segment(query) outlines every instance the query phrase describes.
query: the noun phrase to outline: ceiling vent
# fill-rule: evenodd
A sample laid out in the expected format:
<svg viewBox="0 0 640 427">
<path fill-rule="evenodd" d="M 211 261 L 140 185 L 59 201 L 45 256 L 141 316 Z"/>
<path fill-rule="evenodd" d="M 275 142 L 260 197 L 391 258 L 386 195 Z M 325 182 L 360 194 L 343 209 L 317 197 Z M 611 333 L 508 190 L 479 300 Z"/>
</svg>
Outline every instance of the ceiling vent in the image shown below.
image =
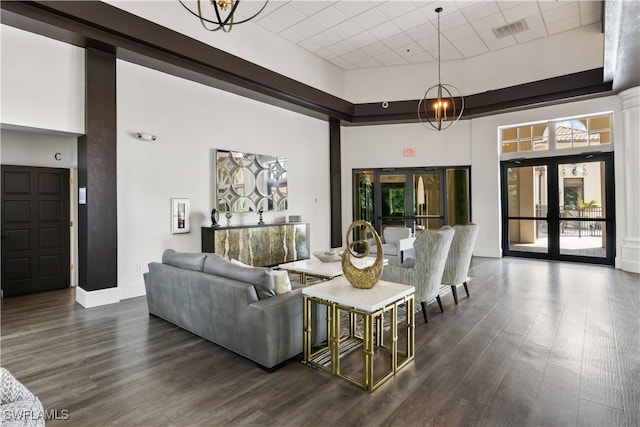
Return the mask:
<svg viewBox="0 0 640 427">
<path fill-rule="evenodd" d="M 492 30 L 497 39 L 503 38 L 507 36 L 514 35 L 521 32 L 528 30 L 528 25 L 524 19 L 518 21 L 499 27 L 493 28 Z"/>
</svg>

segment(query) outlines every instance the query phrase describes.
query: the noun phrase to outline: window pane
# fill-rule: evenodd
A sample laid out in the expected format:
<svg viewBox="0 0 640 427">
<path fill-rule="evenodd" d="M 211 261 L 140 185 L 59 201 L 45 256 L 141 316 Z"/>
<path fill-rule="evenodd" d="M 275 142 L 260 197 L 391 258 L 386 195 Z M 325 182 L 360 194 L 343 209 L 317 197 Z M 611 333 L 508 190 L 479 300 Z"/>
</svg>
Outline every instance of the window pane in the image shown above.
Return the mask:
<svg viewBox="0 0 640 427">
<path fill-rule="evenodd" d="M 531 136 L 531 126 L 527 126 L 519 128 L 519 138 L 521 139 L 530 138 Z"/>
<path fill-rule="evenodd" d="M 590 135 L 591 141 L 591 145 L 606 144 L 610 144 L 611 142 L 611 132 L 607 131 L 603 131 L 598 133 L 592 134 Z"/>
<path fill-rule="evenodd" d="M 510 168 L 508 174 L 508 214 L 510 217 L 517 216 L 525 217 L 542 216 L 546 216 L 546 204 L 547 198 L 546 191 L 547 185 L 546 178 L 547 180 L 546 166 L 527 166 Z"/>
<path fill-rule="evenodd" d="M 509 143 L 503 143 L 503 150 L 502 148 L 503 153 L 508 153 L 517 152 L 517 143 L 515 142 L 511 142 Z"/>
<path fill-rule="evenodd" d="M 581 138 L 575 138 L 573 146 L 576 147 L 581 147 L 588 146 L 589 143 L 588 142 L 586 138 L 586 133 L 583 134 Z"/>
<path fill-rule="evenodd" d="M 520 151 L 532 151 L 532 144 L 531 140 L 521 140 L 520 143 Z"/>
<path fill-rule="evenodd" d="M 579 163 L 575 164 L 567 163 L 558 166 L 560 190 L 559 198 L 560 204 L 560 218 L 596 218 L 600 219 L 605 217 L 605 207 L 603 203 L 604 197 L 604 162 L 600 161 L 594 161 L 581 164 Z"/>
<path fill-rule="evenodd" d="M 542 137 L 546 136 L 547 127 L 546 123 L 542 125 L 534 125 L 533 128 L 533 137 Z"/>
<path fill-rule="evenodd" d="M 599 130 L 609 129 L 611 128 L 610 123 L 610 116 L 606 115 L 608 116 L 593 117 L 589 119 L 589 129 L 590 131 Z"/>
<path fill-rule="evenodd" d="M 606 242 L 605 221 L 599 221 L 563 220 L 560 224 L 560 253 L 566 255 L 588 256 L 606 258 Z"/>
<path fill-rule="evenodd" d="M 546 220 L 509 220 L 509 250 L 516 251 L 544 253 L 548 253 L 548 229 Z"/>
<path fill-rule="evenodd" d="M 538 151 L 541 150 L 548 150 L 548 141 L 545 139 L 535 139 L 533 142 L 534 150 Z"/>
<path fill-rule="evenodd" d="M 510 128 L 508 129 L 503 129 L 502 132 L 502 139 L 503 141 L 508 140 L 516 140 L 517 138 L 517 128 Z"/>
</svg>

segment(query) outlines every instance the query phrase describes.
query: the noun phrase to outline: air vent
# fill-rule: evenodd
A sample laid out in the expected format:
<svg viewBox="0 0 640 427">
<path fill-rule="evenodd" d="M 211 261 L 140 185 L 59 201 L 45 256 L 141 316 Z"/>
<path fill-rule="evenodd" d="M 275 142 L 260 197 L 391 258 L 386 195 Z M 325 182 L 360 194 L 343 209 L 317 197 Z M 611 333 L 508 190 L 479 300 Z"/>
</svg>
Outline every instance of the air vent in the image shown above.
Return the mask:
<svg viewBox="0 0 640 427">
<path fill-rule="evenodd" d="M 528 26 L 524 18 L 523 19 L 500 27 L 493 28 L 492 30 L 497 39 L 503 38 L 510 35 L 514 35 L 521 32 L 528 30 Z"/>
</svg>

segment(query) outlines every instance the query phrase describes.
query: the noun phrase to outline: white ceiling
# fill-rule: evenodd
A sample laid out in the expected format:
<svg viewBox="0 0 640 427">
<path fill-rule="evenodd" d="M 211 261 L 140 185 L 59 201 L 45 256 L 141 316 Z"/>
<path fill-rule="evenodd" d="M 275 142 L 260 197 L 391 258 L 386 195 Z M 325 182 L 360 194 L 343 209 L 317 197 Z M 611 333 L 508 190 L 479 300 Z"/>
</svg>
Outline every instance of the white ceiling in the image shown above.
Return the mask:
<svg viewBox="0 0 640 427">
<path fill-rule="evenodd" d="M 590 0 L 570 1 L 563 0 L 493 1 L 409 1 L 401 0 L 379 1 L 351 0 L 328 1 L 320 0 L 300 0 L 284 1 L 270 0 L 263 12 L 251 21 L 240 25 L 258 25 L 346 70 L 384 66 L 435 62 L 438 54 L 436 6 L 444 7 L 440 15 L 441 39 L 441 59 L 445 61 L 472 57 L 588 25 L 601 22 L 603 2 Z M 528 30 L 498 39 L 492 29 L 522 20 L 526 20 Z M 238 6 L 236 19 L 255 13 L 265 2 L 243 0 Z M 208 0 L 202 0 L 204 10 L 213 10 Z"/>
</svg>

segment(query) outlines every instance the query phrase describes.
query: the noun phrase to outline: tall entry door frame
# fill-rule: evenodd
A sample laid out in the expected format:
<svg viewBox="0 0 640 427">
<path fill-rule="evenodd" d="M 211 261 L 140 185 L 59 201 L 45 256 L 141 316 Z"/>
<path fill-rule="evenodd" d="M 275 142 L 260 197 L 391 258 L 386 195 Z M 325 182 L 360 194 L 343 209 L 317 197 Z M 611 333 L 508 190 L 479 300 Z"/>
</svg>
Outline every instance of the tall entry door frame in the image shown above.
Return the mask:
<svg viewBox="0 0 640 427">
<path fill-rule="evenodd" d="M 428 167 L 361 169 L 353 169 L 353 220 L 366 220 L 372 224 L 380 234 L 386 226 L 405 226 L 417 233 L 427 229 L 438 229 L 444 225 L 465 224 L 471 221 L 471 171 L 469 166 L 452 166 L 448 167 Z"/>
<path fill-rule="evenodd" d="M 613 265 L 615 258 L 615 224 L 614 175 L 613 152 L 556 157 L 502 161 L 501 166 L 501 179 L 502 247 L 504 255 Z"/>
</svg>

